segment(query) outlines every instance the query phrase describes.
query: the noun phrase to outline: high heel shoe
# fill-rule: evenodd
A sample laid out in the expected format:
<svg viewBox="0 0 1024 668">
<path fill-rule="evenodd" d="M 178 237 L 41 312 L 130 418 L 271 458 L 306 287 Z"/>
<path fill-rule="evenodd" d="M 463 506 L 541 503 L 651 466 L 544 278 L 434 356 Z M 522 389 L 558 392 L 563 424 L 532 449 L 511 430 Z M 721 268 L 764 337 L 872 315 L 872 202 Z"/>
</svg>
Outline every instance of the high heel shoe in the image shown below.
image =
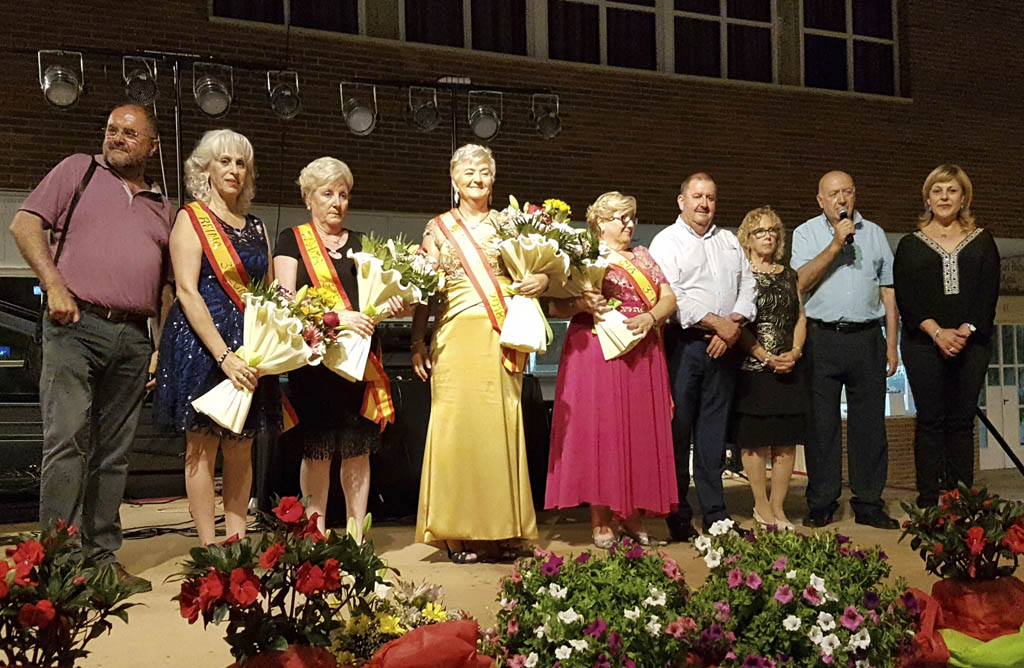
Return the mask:
<svg viewBox="0 0 1024 668">
<path fill-rule="evenodd" d="M 753 518 L 757 524 L 763 528 L 767 528 L 771 526 L 779 527 L 776 522 L 768 522 L 760 515 L 756 509 L 753 512 Z"/>
</svg>

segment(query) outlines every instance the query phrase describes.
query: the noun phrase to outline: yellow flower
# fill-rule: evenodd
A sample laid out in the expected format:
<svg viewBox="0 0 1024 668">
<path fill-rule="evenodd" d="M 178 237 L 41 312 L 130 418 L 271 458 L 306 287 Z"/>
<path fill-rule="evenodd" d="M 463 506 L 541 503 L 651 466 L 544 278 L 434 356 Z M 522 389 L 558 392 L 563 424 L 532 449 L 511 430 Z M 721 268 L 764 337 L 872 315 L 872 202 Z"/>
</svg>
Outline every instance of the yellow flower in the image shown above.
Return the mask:
<svg viewBox="0 0 1024 668">
<path fill-rule="evenodd" d="M 434 602 L 428 602 L 422 612 L 424 617 L 432 621 L 443 622 L 447 620 L 447 614 L 443 607 L 439 604 Z"/>
<path fill-rule="evenodd" d="M 403 635 L 407 630 L 401 626 L 400 621 L 397 616 L 389 615 L 381 615 L 378 620 L 379 622 L 379 630 L 382 634 L 391 635 Z"/>
<path fill-rule="evenodd" d="M 353 653 L 345 651 L 338 651 L 333 653 L 339 665 L 357 665 L 358 658 Z"/>
<path fill-rule="evenodd" d="M 355 615 L 349 619 L 345 629 L 350 633 L 357 635 L 364 635 L 369 629 L 372 621 L 370 617 L 366 615 Z"/>
<path fill-rule="evenodd" d="M 552 215 L 557 212 L 564 212 L 565 216 L 567 217 L 571 215 L 571 207 L 566 202 L 556 199 L 549 199 L 544 201 L 543 208 L 548 211 Z"/>
</svg>

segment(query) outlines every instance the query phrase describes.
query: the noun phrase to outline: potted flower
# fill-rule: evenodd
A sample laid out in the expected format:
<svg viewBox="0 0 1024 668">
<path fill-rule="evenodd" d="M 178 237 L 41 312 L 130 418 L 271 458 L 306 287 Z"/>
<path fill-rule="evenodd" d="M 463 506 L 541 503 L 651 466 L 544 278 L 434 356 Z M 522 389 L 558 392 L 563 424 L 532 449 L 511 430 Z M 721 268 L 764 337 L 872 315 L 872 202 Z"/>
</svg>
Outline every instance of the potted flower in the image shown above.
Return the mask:
<svg viewBox="0 0 1024 668">
<path fill-rule="evenodd" d="M 92 567 L 82 563 L 74 527 L 60 521 L 54 528 L 44 531 L 38 536 L 23 536 L 17 545 L 6 550 L 7 559 L 0 559 L 0 655 L 3 665 L 44 667 L 71 666 L 88 654 L 86 647 L 89 642 L 112 628 L 112 616 L 127 622 L 127 610 L 134 605 L 125 601 L 146 588 L 143 584 L 125 584 L 118 579 L 112 566 Z"/>
<path fill-rule="evenodd" d="M 730 529 L 731 519 L 714 523 L 708 535 L 694 541 L 711 571 L 704 585 L 695 591 L 683 612 L 707 633 L 715 628 L 715 635 L 731 634 L 734 639 L 726 650 L 698 645 L 691 653 L 696 665 L 759 667 L 836 665 L 860 668 L 896 665 L 911 639 L 917 603 L 900 580 L 893 587 L 883 584 L 891 571 L 885 554 L 878 548 L 861 549 L 852 545 L 847 537 L 832 533 L 804 534 L 760 529 L 742 538 Z"/>
<path fill-rule="evenodd" d="M 481 650 L 496 659 L 498 666 L 517 668 L 616 666 L 662 666 L 686 654 L 699 638 L 695 621 L 683 615 L 689 593 L 677 563 L 666 556 L 648 552 L 626 539 L 601 556 L 588 551 L 576 556 L 561 556 L 536 548 L 534 557 L 518 560 L 511 575 L 501 582 L 497 627 L 483 634 Z"/>
<path fill-rule="evenodd" d="M 933 585 L 932 596 L 942 609 L 942 627 L 958 630 L 979 640 L 986 641 L 1004 635 L 1017 633 L 1024 622 L 1024 584 L 1013 575 L 1024 547 L 1024 504 L 1003 499 L 985 489 L 971 489 L 961 483 L 957 488 L 941 495 L 939 505 L 920 509 L 908 504 L 902 505 L 911 518 L 905 523 L 901 539 L 911 535 L 910 547 L 919 553 L 928 571 L 943 579 Z"/>
<path fill-rule="evenodd" d="M 382 584 L 387 567 L 373 552 L 372 543 L 359 545 L 349 536 L 334 532 L 325 537 L 317 529 L 315 515 L 306 519 L 303 503 L 295 497 L 283 497 L 273 511 L 274 529 L 266 533 L 231 539 L 222 544 L 193 548 L 179 575 L 181 582 L 180 593 L 176 596 L 182 617 L 194 624 L 201 617 L 204 624 L 227 622 L 225 638 L 238 665 L 337 666 L 336 661 L 328 650 L 332 634 L 344 624 L 335 610 L 344 609 L 356 614 L 371 612 L 365 600 Z"/>
</svg>

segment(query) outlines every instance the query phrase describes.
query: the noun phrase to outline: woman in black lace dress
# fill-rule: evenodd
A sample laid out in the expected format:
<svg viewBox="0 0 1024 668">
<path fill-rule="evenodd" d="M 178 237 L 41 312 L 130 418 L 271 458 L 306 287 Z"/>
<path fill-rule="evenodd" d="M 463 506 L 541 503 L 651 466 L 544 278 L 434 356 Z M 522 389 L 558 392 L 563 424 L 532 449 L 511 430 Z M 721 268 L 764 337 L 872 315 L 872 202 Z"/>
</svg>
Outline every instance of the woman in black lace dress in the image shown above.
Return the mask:
<svg viewBox="0 0 1024 668">
<path fill-rule="evenodd" d="M 784 250 L 785 230 L 777 214 L 767 206 L 753 210 L 746 215 L 738 231 L 738 238 L 746 250 L 757 285 L 757 319 L 741 336 L 741 344 L 749 354 L 742 364 L 737 384 L 730 440 L 741 448 L 743 464 L 754 496 L 754 518 L 760 525 L 776 525 L 784 529 L 793 529 L 784 512 L 784 503 L 793 470 L 796 446 L 805 442 L 806 397 L 799 366 L 806 330 L 806 322 L 797 287 L 797 275 L 793 269 L 780 263 Z M 771 462 L 771 493 L 768 497 L 766 466 L 769 457 Z"/>
</svg>

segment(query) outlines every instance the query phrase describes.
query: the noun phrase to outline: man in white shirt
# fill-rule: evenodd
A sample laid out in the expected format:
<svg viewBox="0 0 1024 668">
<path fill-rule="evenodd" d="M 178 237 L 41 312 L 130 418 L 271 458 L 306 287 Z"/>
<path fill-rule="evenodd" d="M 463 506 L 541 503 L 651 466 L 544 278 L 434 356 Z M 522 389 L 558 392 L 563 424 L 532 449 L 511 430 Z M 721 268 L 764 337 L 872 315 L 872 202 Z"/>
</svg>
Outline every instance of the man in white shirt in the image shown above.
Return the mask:
<svg viewBox="0 0 1024 668">
<path fill-rule="evenodd" d="M 694 478 L 705 531 L 713 522 L 729 517 L 724 504 L 722 476 L 725 466 L 725 436 L 741 354 L 735 348 L 742 324 L 756 316 L 754 279 L 744 252 L 735 234 L 713 225 L 718 187 L 707 173 L 695 173 L 683 181 L 678 199 L 680 214 L 675 223 L 657 234 L 650 245 L 650 252 L 668 278 L 677 300 L 677 313 L 666 327 L 666 353 L 674 402 L 673 435 L 680 508 L 666 519 L 673 540 L 685 541 L 697 534 L 692 525 L 693 512 L 686 499 L 690 479 L 689 458 L 692 437 Z"/>
</svg>

